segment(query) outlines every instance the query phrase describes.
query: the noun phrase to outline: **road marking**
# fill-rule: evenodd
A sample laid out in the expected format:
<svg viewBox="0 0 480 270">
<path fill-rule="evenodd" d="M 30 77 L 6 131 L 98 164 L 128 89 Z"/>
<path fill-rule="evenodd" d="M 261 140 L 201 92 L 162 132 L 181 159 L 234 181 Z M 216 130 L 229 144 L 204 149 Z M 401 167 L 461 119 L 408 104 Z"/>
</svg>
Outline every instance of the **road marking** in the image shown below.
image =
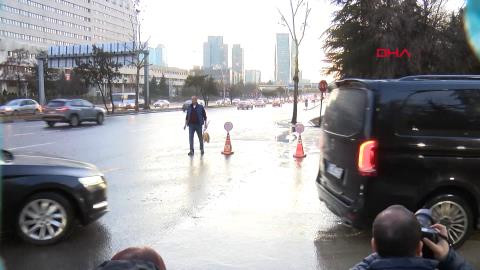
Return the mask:
<svg viewBox="0 0 480 270">
<path fill-rule="evenodd" d="M 10 150 L 15 150 L 20 149 L 31 148 L 40 146 L 49 145 L 53 144 L 53 142 L 49 143 L 37 144 L 25 146 L 10 148 L 8 149 Z"/>
<path fill-rule="evenodd" d="M 20 136 L 32 135 L 36 133 L 31 132 L 31 133 L 16 134 L 12 135 L 13 137 Z"/>
<path fill-rule="evenodd" d="M 112 168 L 103 170 L 102 169 L 102 173 L 107 174 L 105 173 L 110 173 L 111 172 L 120 170 L 122 168 Z"/>
</svg>

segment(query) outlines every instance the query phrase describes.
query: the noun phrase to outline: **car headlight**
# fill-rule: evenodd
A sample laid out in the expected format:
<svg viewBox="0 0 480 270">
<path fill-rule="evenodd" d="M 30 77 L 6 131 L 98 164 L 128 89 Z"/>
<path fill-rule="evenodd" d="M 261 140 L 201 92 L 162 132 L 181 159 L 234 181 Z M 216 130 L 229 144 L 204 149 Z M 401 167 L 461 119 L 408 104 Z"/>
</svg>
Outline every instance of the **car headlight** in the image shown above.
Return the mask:
<svg viewBox="0 0 480 270">
<path fill-rule="evenodd" d="M 4 107 L 4 111 L 12 111 L 12 108 L 10 107 Z"/>
<path fill-rule="evenodd" d="M 105 183 L 105 182 L 102 176 L 91 176 L 89 177 L 85 177 L 79 178 L 79 182 L 85 187 L 87 187 L 99 185 Z"/>
</svg>

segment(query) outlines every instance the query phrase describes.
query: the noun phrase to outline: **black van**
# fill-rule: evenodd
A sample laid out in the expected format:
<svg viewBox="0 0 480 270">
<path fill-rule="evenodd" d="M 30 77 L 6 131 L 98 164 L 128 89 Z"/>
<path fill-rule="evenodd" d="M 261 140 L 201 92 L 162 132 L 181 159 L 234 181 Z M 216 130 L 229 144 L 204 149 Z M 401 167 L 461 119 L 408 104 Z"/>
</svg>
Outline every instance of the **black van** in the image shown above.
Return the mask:
<svg viewBox="0 0 480 270">
<path fill-rule="evenodd" d="M 320 167 L 316 181 L 320 199 L 325 202 L 328 208 L 348 224 L 362 228 L 370 225 L 376 215 L 391 204 L 401 204 L 413 211 L 423 207 L 431 208 L 433 217 L 448 227 L 449 236 L 456 246 L 462 245 L 474 228 L 480 229 L 479 211 L 480 207 L 480 76 L 423 76 L 406 77 L 394 80 L 373 80 L 347 79 L 335 82 L 328 87 L 330 92 L 322 122 Z"/>
</svg>

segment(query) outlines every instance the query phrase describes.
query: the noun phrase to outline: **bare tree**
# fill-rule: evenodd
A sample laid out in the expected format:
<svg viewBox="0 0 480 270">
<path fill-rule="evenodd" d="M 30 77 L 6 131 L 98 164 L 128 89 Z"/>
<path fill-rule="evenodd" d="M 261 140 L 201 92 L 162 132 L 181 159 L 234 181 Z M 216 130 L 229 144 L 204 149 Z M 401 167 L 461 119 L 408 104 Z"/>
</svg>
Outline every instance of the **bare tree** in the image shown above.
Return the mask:
<svg viewBox="0 0 480 270">
<path fill-rule="evenodd" d="M 133 47 L 131 50 L 133 56 L 134 54 L 133 61 L 130 63 L 136 68 L 135 89 L 135 109 L 138 113 L 139 109 L 139 101 L 140 73 L 143 68 L 148 68 L 145 64 L 145 53 L 148 49 L 148 41 L 142 42 L 141 35 L 140 9 L 140 0 L 134 0 L 135 10 L 135 15 L 131 19 L 131 24 L 132 28 L 131 39 L 133 43 Z M 145 99 L 145 108 L 148 109 L 149 105 Z"/>
<path fill-rule="evenodd" d="M 311 10 L 308 1 L 302 0 L 290 0 L 290 7 L 291 17 L 289 22 L 283 13 L 279 9 L 278 11 L 281 17 L 281 22 L 283 26 L 287 27 L 291 36 L 293 42 L 295 46 L 294 69 L 294 75 L 293 79 L 294 83 L 294 106 L 292 118 L 291 123 L 296 125 L 297 121 L 297 106 L 298 100 L 299 68 L 299 62 L 298 58 L 299 54 L 299 48 L 303 40 L 305 35 L 305 31 L 308 24 L 308 20 Z"/>
</svg>

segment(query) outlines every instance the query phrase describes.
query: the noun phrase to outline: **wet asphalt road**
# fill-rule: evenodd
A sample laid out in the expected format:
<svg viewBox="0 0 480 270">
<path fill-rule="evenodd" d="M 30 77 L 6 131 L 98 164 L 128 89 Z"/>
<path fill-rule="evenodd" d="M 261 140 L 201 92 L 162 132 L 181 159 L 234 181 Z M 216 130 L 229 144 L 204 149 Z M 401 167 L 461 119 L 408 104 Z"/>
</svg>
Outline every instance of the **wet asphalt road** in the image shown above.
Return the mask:
<svg viewBox="0 0 480 270">
<path fill-rule="evenodd" d="M 4 148 L 25 152 L 41 152 L 90 162 L 98 166 L 106 175 L 109 185 L 110 212 L 98 221 L 86 227 L 76 229 L 70 238 L 54 246 L 37 247 L 21 243 L 13 235 L 2 239 L 0 252 L 6 262 L 7 269 L 24 270 L 62 269 L 83 270 L 92 269 L 121 249 L 131 246 L 150 246 L 159 251 L 170 269 L 347 269 L 370 252 L 368 233 L 356 231 L 340 224 L 338 219 L 318 200 L 315 188 L 315 179 L 319 163 L 318 129 L 307 126 L 303 139 L 308 157 L 301 162 L 296 162 L 292 157 L 296 144 L 286 125 L 291 113 L 291 104 L 281 108 L 259 108 L 252 111 L 238 111 L 232 108 L 213 109 L 206 111 L 211 122 L 208 130 L 213 141 L 205 146 L 206 156 L 188 157 L 188 132 L 183 130 L 184 113 L 176 112 L 110 117 L 103 126 L 87 125 L 73 129 L 64 125 L 48 130 L 42 122 L 21 122 L 3 125 Z M 234 155 L 227 159 L 221 155 L 226 134 L 223 128 L 224 121 L 232 121 L 235 127 L 231 133 Z M 480 260 L 476 255 L 480 247 L 480 238 L 477 234 L 462 248 L 462 252 L 478 267 Z M 304 122 L 316 116 L 318 110 L 304 111 L 300 104 L 299 119 Z"/>
</svg>

